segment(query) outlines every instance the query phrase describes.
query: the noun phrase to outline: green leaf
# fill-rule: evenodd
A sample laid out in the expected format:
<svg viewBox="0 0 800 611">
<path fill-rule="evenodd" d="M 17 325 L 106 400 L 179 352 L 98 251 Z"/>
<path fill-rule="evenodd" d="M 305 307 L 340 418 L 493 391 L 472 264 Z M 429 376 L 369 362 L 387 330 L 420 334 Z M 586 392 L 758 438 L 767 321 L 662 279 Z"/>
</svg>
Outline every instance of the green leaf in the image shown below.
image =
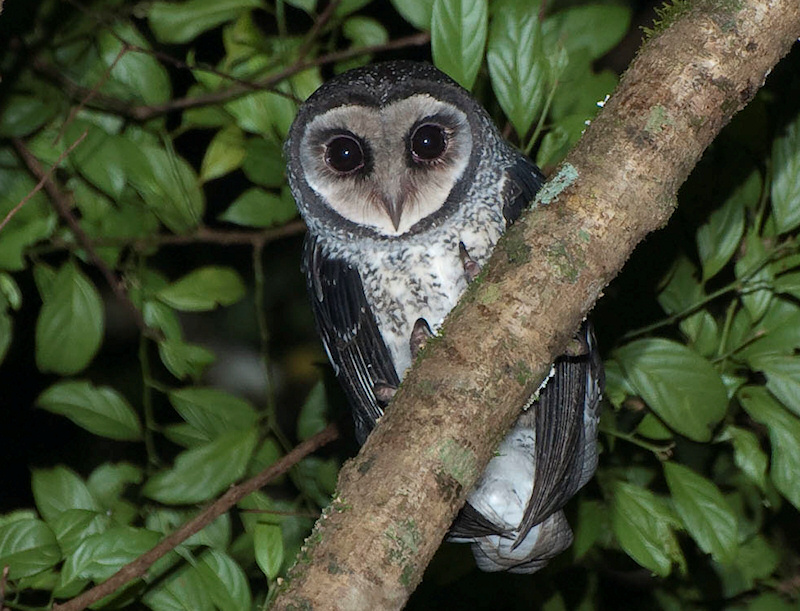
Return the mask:
<svg viewBox="0 0 800 611">
<path fill-rule="evenodd" d="M 185 233 L 197 227 L 203 216 L 205 203 L 199 180 L 191 166 L 173 151 L 168 151 L 158 146 L 148 145 L 140 145 L 143 162 L 127 166 L 130 182 L 141 196 L 152 211 L 172 232 Z"/>
<path fill-rule="evenodd" d="M 189 0 L 181 3 L 165 2 L 156 2 L 151 5 L 148 12 L 148 19 L 150 27 L 158 41 L 166 43 L 184 43 L 190 41 L 200 34 L 225 22 L 235 19 L 246 10 L 263 6 L 261 0 Z"/>
<path fill-rule="evenodd" d="M 62 583 L 67 584 L 73 581 L 88 579 L 98 582 L 106 580 L 124 566 L 155 546 L 160 540 L 159 534 L 145 529 L 125 526 L 116 526 L 104 532 L 89 536 L 67 559 L 62 570 Z"/>
<path fill-rule="evenodd" d="M 744 231 L 744 216 L 745 208 L 753 202 L 757 202 L 761 192 L 761 174 L 755 170 L 731 195 L 724 204 L 710 215 L 708 221 L 697 230 L 697 246 L 703 270 L 703 281 L 710 279 L 720 271 L 735 253 L 741 241 Z"/>
<path fill-rule="evenodd" d="M 3 100 L 3 111 L 0 115 L 0 137 L 9 138 L 22 138 L 37 130 L 54 117 L 60 106 L 58 97 L 38 95 L 34 93 L 12 93 Z"/>
<path fill-rule="evenodd" d="M 185 421 L 206 435 L 209 440 L 213 439 L 224 433 L 240 430 L 249 430 L 255 426 L 257 417 L 256 411 L 248 401 L 214 388 L 187 387 L 182 389 L 171 391 L 168 395 L 171 403 Z"/>
<path fill-rule="evenodd" d="M 213 603 L 210 593 L 206 589 L 205 582 L 196 568 L 187 564 L 167 573 L 162 579 L 152 584 L 142 596 L 143 602 L 154 611 L 214 611 L 218 608 Z"/>
<path fill-rule="evenodd" d="M 576 559 L 582 558 L 600 539 L 604 531 L 607 531 L 609 526 L 607 520 L 608 512 L 602 503 L 598 501 L 588 500 L 581 498 L 578 508 L 578 517 L 575 526 L 575 537 L 573 547 L 573 552 Z"/>
<path fill-rule="evenodd" d="M 562 10 L 545 20 L 543 27 L 552 47 L 559 42 L 565 46 L 571 57 L 579 50 L 588 51 L 590 60 L 598 59 L 617 45 L 628 31 L 631 18 L 631 10 L 625 6 L 613 5 L 590 4 Z"/>
<path fill-rule="evenodd" d="M 268 436 L 258 448 L 251 459 L 247 472 L 248 477 L 256 475 L 265 469 L 271 466 L 280 459 L 283 455 L 282 449 L 275 439 Z"/>
<path fill-rule="evenodd" d="M 434 0 L 431 23 L 431 42 L 434 64 L 466 89 L 471 89 L 475 81 L 482 61 L 488 28 L 488 5 L 486 0 Z"/>
<path fill-rule="evenodd" d="M 236 431 L 222 435 L 212 442 L 184 451 L 176 458 L 174 467 L 153 476 L 143 487 L 142 492 L 148 497 L 166 504 L 185 504 L 201 502 L 212 498 L 231 484 L 242 477 L 254 449 L 257 438 L 257 429 L 246 431 Z"/>
<path fill-rule="evenodd" d="M 695 441 L 710 441 L 713 427 L 725 416 L 728 401 L 725 387 L 719 375 L 708 361 L 684 346 L 673 341 L 657 338 L 633 341 L 617 350 L 614 355 L 622 367 L 630 383 L 653 411 L 672 429 Z"/>
<path fill-rule="evenodd" d="M 766 387 L 788 408 L 793 411 L 796 415 L 800 416 L 800 357 L 795 355 L 791 356 L 774 354 L 767 354 L 750 360 L 754 369 L 762 371 L 767 377 Z"/>
<path fill-rule="evenodd" d="M 103 88 L 104 93 L 122 99 L 139 101 L 150 106 L 167 102 L 171 96 L 171 88 L 168 74 L 164 66 L 152 55 L 146 52 L 150 47 L 148 42 L 134 27 L 130 22 L 115 23 L 114 30 L 102 29 L 99 33 L 97 39 L 98 50 L 106 67 L 111 69 L 110 74 L 111 79 Z M 146 51 L 128 50 L 121 56 L 119 54 L 123 47 L 123 41 Z"/>
<path fill-rule="evenodd" d="M 87 381 L 62 381 L 45 390 L 37 399 L 37 404 L 45 410 L 67 417 L 76 424 L 95 434 L 113 439 L 134 441 L 142 438 L 142 427 L 136 414 L 124 397 L 110 387 L 96 387 Z"/>
<path fill-rule="evenodd" d="M 279 187 L 285 184 L 285 165 L 280 146 L 274 142 L 260 137 L 247 138 L 245 145 L 246 155 L 242 167 L 245 174 L 251 182 L 264 187 Z"/>
<path fill-rule="evenodd" d="M 361 9 L 371 3 L 373 0 L 342 0 L 337 6 L 334 13 L 337 17 L 343 17 L 351 14 Z"/>
<path fill-rule="evenodd" d="M 661 421 L 651 413 L 647 413 L 637 426 L 636 430 L 638 434 L 653 440 L 665 440 L 672 439 L 673 435 L 671 431 L 661 423 Z"/>
<path fill-rule="evenodd" d="M 294 101 L 280 94 L 269 91 L 258 91 L 235 99 L 225 104 L 224 109 L 235 117 L 238 124 L 243 130 L 269 138 L 284 139 L 295 116 L 297 107 Z M 286 94 L 291 93 L 286 85 L 284 92 Z"/>
<path fill-rule="evenodd" d="M 99 512 L 82 509 L 69 509 L 59 514 L 52 522 L 52 529 L 64 554 L 68 555 L 73 553 L 87 537 L 103 532 L 108 529 L 110 522 L 109 516 Z"/>
<path fill-rule="evenodd" d="M 63 265 L 58 272 L 46 297 L 37 320 L 35 336 L 37 365 L 41 372 L 52 372 L 64 375 L 74 374 L 84 369 L 94 357 L 100 347 L 104 330 L 104 307 L 98 291 L 73 262 L 69 261 Z"/>
<path fill-rule="evenodd" d="M 70 509 L 84 509 L 97 512 L 102 509 L 80 477 L 72 471 L 64 467 L 59 466 L 52 469 L 33 469 L 31 481 L 31 486 L 37 509 L 42 517 L 48 522 L 55 520 L 61 513 Z"/>
<path fill-rule="evenodd" d="M 727 426 L 720 437 L 721 440 L 731 440 L 734 450 L 734 462 L 741 471 L 763 491 L 766 489 L 766 476 L 768 460 L 762 449 L 758 438 L 752 431 L 734 426 Z"/>
<path fill-rule="evenodd" d="M 127 168 L 132 158 L 140 155 L 133 144 L 123 136 L 108 132 L 102 127 L 87 120 L 76 120 L 65 128 L 64 137 L 68 143 L 75 142 L 86 133 L 85 137 L 69 156 L 69 163 L 90 183 L 114 199 L 120 197 L 127 183 Z"/>
<path fill-rule="evenodd" d="M 355 16 L 346 20 L 342 27 L 342 32 L 345 37 L 352 42 L 354 47 L 374 46 L 384 44 L 389 40 L 389 35 L 385 27 L 378 21 L 369 17 Z"/>
<path fill-rule="evenodd" d="M 669 576 L 674 561 L 684 573 L 686 569 L 686 562 L 673 532 L 674 518 L 668 511 L 663 502 L 650 491 L 628 483 L 619 482 L 615 485 L 611 513 L 611 518 L 613 531 L 622 548 L 639 564 L 662 577 Z"/>
<path fill-rule="evenodd" d="M 729 564 L 735 559 L 738 550 L 737 539 L 738 526 L 736 517 L 720 491 L 711 481 L 682 465 L 672 462 L 664 462 L 663 466 L 666 479 L 676 511 L 689 533 L 703 551 L 710 554 L 718 563 Z"/>
<path fill-rule="evenodd" d="M 800 115 L 795 121 L 788 125 L 780 136 L 774 141 L 772 149 L 773 178 L 771 188 L 772 208 L 777 230 L 780 234 L 789 231 L 800 225 Z"/>
<path fill-rule="evenodd" d="M 8 566 L 9 570 L 8 578 L 14 580 L 37 574 L 53 566 L 61 560 L 61 550 L 54 534 L 50 527 L 39 519 L 22 519 L 0 525 L 0 567 Z"/>
<path fill-rule="evenodd" d="M 218 219 L 244 226 L 260 228 L 266 228 L 284 224 L 295 217 L 298 213 L 292 199 L 278 196 L 258 188 L 251 188 L 238 197 Z"/>
<path fill-rule="evenodd" d="M 761 288 L 765 284 L 769 286 L 773 281 L 773 274 L 768 265 L 764 265 L 766 258 L 766 252 L 763 240 L 756 232 L 750 232 L 745 239 L 745 253 L 736 263 L 734 268 L 737 279 L 742 280 L 743 286 L 741 300 L 754 322 L 758 321 L 768 309 L 773 296 L 770 288 Z"/>
<path fill-rule="evenodd" d="M 111 505 L 120 497 L 127 486 L 141 483 L 143 476 L 143 469 L 128 463 L 122 462 L 120 463 L 105 463 L 97 467 L 90 475 L 87 481 L 87 486 L 95 498 L 105 505 Z"/>
<path fill-rule="evenodd" d="M 328 413 L 329 409 L 323 381 L 318 381 L 308 395 L 298 417 L 297 426 L 297 435 L 300 440 L 305 440 L 322 431 L 328 425 Z"/>
<path fill-rule="evenodd" d="M 250 590 L 246 575 L 240 566 L 228 555 L 218 550 L 209 549 L 203 553 L 197 565 L 197 569 L 206 586 L 206 590 L 210 595 L 217 608 L 223 611 L 242 611 L 253 607 Z"/>
<path fill-rule="evenodd" d="M 431 29 L 431 21 L 433 6 L 434 3 L 429 0 L 391 0 L 392 5 L 403 18 L 417 29 L 427 31 Z"/>
<path fill-rule="evenodd" d="M 215 354 L 206 348 L 179 340 L 165 340 L 158 343 L 158 347 L 160 358 L 169 371 L 178 379 L 183 380 L 189 377 L 193 379 L 199 379 L 209 365 L 215 362 L 216 358 Z"/>
<path fill-rule="evenodd" d="M 310 14 L 314 11 L 318 0 L 283 0 L 289 5 L 300 9 Z"/>
<path fill-rule="evenodd" d="M 208 266 L 195 270 L 157 292 L 157 296 L 161 301 L 181 311 L 208 311 L 220 306 L 227 306 L 237 302 L 244 296 L 245 290 L 244 284 L 236 271 L 230 268 L 218 266 Z"/>
<path fill-rule="evenodd" d="M 765 388 L 756 386 L 746 386 L 739 390 L 738 397 L 744 408 L 753 419 L 767 427 L 769 431 L 772 450 L 770 472 L 770 476 L 775 486 L 796 508 L 800 509 L 800 488 L 797 484 L 797 473 L 800 473 L 800 420 L 785 410 L 769 393 Z"/>
<path fill-rule="evenodd" d="M 280 526 L 269 524 L 258 523 L 255 527 L 254 534 L 254 543 L 256 559 L 258 565 L 271 582 L 275 580 L 278 575 L 283 562 L 284 552 L 282 532 Z"/>
<path fill-rule="evenodd" d="M 493 17 L 487 52 L 487 60 L 492 87 L 503 110 L 520 137 L 524 138 L 541 112 L 548 85 L 548 63 L 543 51 L 541 32 L 538 19 L 538 7 L 534 5 L 515 4 L 506 7 Z"/>
<path fill-rule="evenodd" d="M 207 149 L 201 165 L 200 179 L 205 182 L 219 177 L 239 168 L 242 164 L 246 155 L 243 132 L 234 124 L 218 131 L 210 143 Z"/>
</svg>

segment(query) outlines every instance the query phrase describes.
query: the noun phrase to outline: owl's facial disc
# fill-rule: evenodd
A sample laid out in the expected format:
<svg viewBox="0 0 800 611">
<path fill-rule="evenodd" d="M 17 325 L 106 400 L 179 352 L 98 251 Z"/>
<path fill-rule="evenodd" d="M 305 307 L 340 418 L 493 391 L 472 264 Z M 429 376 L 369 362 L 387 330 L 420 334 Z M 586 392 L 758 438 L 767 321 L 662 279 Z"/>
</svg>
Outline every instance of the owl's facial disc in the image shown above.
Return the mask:
<svg viewBox="0 0 800 611">
<path fill-rule="evenodd" d="M 473 143 L 470 125 L 464 112 L 452 105 L 425 94 L 417 94 L 382 107 L 351 105 L 333 108 L 310 122 L 303 136 L 300 148 L 300 159 L 309 185 L 331 209 L 348 220 L 374 229 L 385 235 L 402 235 L 419 221 L 440 209 L 468 165 Z"/>
</svg>

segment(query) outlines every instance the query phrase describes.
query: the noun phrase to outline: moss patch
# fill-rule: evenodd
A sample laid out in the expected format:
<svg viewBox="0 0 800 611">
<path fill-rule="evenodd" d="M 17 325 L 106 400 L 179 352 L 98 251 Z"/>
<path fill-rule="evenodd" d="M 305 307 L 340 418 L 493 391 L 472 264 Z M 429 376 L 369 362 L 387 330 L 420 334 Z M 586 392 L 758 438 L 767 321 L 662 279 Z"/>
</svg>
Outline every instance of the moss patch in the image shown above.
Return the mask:
<svg viewBox="0 0 800 611">
<path fill-rule="evenodd" d="M 521 265 L 530 261 L 531 257 L 531 248 L 525 241 L 521 231 L 514 231 L 508 235 L 502 243 L 509 263 L 516 265 Z"/>
<path fill-rule="evenodd" d="M 665 126 L 674 126 L 674 121 L 663 106 L 655 105 L 651 110 L 644 130 L 651 134 L 657 134 L 661 132 Z"/>
<path fill-rule="evenodd" d="M 500 297 L 500 290 L 497 284 L 488 282 L 481 287 L 477 297 L 478 302 L 484 305 L 489 305 L 497 301 Z"/>
<path fill-rule="evenodd" d="M 514 365 L 513 374 L 516 381 L 523 387 L 532 379 L 533 373 L 526 362 L 522 360 L 518 360 Z"/>
<path fill-rule="evenodd" d="M 401 566 L 400 583 L 404 586 L 409 585 L 416 568 L 415 560 L 422 537 L 415 521 L 409 518 L 397 522 L 391 526 L 384 534 L 386 541 L 385 549 L 386 555 L 386 563 Z"/>
<path fill-rule="evenodd" d="M 559 169 L 557 174 L 550 179 L 539 191 L 533 205 L 548 205 L 559 196 L 562 192 L 576 181 L 579 175 L 577 170 L 572 164 L 566 163 Z"/>
<path fill-rule="evenodd" d="M 477 476 L 477 469 L 475 453 L 450 438 L 444 440 L 436 447 L 432 451 L 437 457 L 441 464 L 441 472 L 451 477 L 462 486 L 464 486 Z"/>
<path fill-rule="evenodd" d="M 561 278 L 571 283 L 576 281 L 581 271 L 587 266 L 582 253 L 577 256 L 569 251 L 564 243 L 559 242 L 547 249 L 547 257 L 548 261 L 553 268 L 558 271 Z"/>
</svg>

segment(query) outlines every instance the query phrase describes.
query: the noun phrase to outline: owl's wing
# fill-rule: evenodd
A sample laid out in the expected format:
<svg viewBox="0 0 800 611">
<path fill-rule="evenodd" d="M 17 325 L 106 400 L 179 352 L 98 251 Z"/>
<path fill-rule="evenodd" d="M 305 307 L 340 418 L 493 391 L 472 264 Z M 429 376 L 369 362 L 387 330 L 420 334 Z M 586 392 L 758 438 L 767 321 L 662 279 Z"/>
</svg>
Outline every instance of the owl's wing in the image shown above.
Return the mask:
<svg viewBox="0 0 800 611">
<path fill-rule="evenodd" d="M 604 382 L 604 373 L 591 324 L 586 320 L 575 338 L 583 348 L 580 355 L 559 357 L 554 366 L 556 372 L 541 392 L 539 399 L 530 409 L 534 418 L 535 440 L 535 477 L 533 490 L 521 524 L 519 541 L 535 525 L 541 522 L 565 504 L 589 478 L 595 469 L 596 455 L 594 447 L 599 405 Z"/>
<path fill-rule="evenodd" d="M 503 208 L 503 214 L 507 224 L 511 224 L 518 219 L 523 209 L 529 205 L 537 192 L 544 182 L 544 176 L 536 166 L 526 157 L 519 155 L 514 164 L 508 167 L 506 171 L 508 178 L 503 196 L 504 203 Z"/>
<path fill-rule="evenodd" d="M 363 443 L 383 411 L 375 395 L 375 385 L 379 383 L 397 387 L 400 383 L 390 354 L 381 336 L 374 316 L 366 299 L 359 272 L 343 260 L 329 257 L 320 246 L 315 236 L 309 234 L 304 242 L 303 265 L 318 331 L 338 379 L 344 389 L 352 408 L 359 443 Z"/>
</svg>

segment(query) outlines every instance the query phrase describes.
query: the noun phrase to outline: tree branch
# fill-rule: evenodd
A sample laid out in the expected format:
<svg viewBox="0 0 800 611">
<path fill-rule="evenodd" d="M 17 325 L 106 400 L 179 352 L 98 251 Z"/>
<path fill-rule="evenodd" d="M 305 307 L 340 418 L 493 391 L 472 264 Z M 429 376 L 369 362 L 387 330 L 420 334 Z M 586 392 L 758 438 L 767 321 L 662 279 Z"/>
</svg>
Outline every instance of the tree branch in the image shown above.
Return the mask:
<svg viewBox="0 0 800 611">
<path fill-rule="evenodd" d="M 191 536 L 195 534 L 226 512 L 237 503 L 288 470 L 308 455 L 338 438 L 338 431 L 335 425 L 329 425 L 324 430 L 298 445 L 281 459 L 252 478 L 238 485 L 232 487 L 222 496 L 192 519 L 184 524 L 149 551 L 122 568 L 106 581 L 62 604 L 53 605 L 53 611 L 80 611 L 114 592 L 132 580 L 143 576 L 148 569 L 159 559 Z"/>
<path fill-rule="evenodd" d="M 774 65 L 800 35 L 800 4 L 795 0 L 699 0 L 686 6 L 670 28 L 647 43 L 622 79 L 617 91 L 537 199 L 538 205 L 503 237 L 480 281 L 476 282 L 448 318 L 438 339 L 427 347 L 405 380 L 381 422 L 357 456 L 341 470 L 337 495 L 330 510 L 318 521 L 309 543 L 274 602 L 275 609 L 399 609 L 413 591 L 457 512 L 491 456 L 493 450 L 605 286 L 617 274 L 638 242 L 665 223 L 675 208 L 677 190 L 718 132 L 755 94 Z"/>
</svg>

